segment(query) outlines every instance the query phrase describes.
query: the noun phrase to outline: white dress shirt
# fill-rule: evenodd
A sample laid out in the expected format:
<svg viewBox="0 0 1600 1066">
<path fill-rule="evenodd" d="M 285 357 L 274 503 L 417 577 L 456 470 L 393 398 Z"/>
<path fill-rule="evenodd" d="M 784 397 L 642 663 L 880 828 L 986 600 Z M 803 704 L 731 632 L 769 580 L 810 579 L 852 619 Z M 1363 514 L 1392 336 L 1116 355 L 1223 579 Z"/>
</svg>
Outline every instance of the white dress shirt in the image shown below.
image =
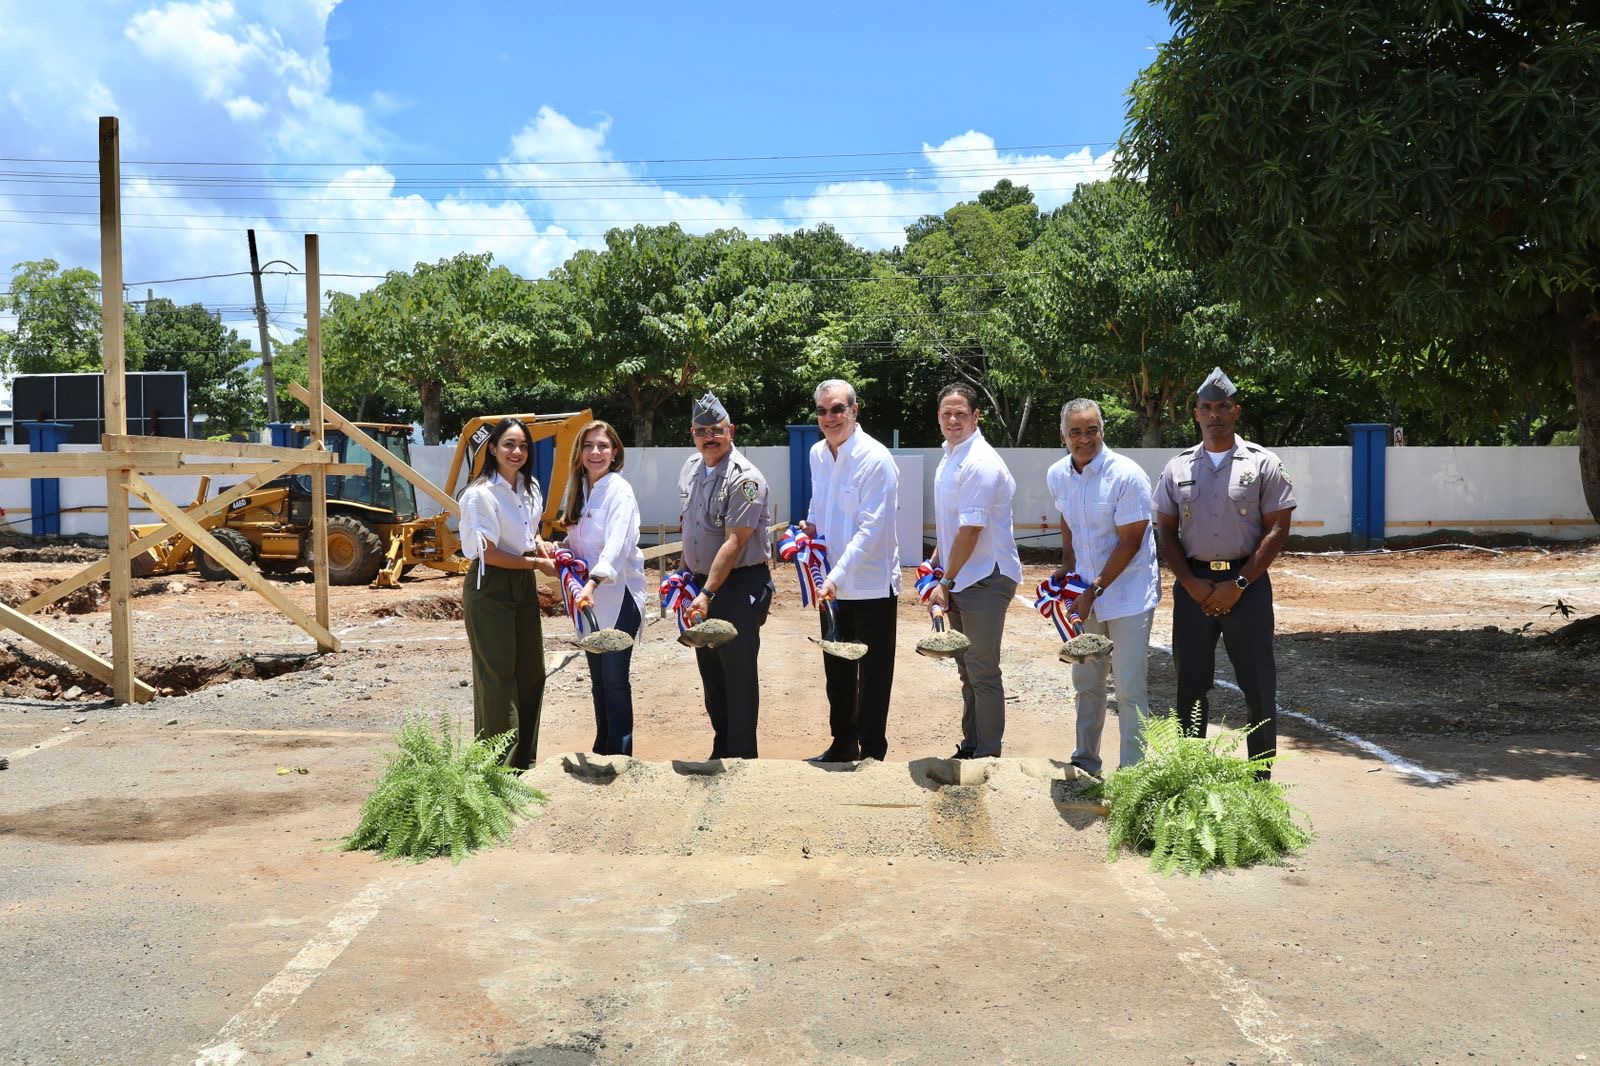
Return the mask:
<svg viewBox="0 0 1600 1066">
<path fill-rule="evenodd" d="M 1074 469 L 1070 454 L 1049 467 L 1046 485 L 1071 534 L 1076 572 L 1088 583 L 1098 578 L 1119 541 L 1117 526 L 1153 519 L 1152 493 L 1148 477 L 1137 463 L 1105 446 L 1080 472 Z M 1154 609 L 1160 598 L 1159 570 L 1153 536 L 1147 527 L 1137 554 L 1094 602 L 1091 618 L 1103 622 L 1134 615 Z"/>
<path fill-rule="evenodd" d="M 533 481 L 527 491 L 518 491 L 495 470 L 488 478 L 471 483 L 462 493 L 459 529 L 463 555 L 469 559 L 480 559 L 488 542 L 513 555 L 521 555 L 534 549 L 543 511 L 542 495 L 538 483 Z M 483 574 L 484 560 L 479 567 L 480 588 Z"/>
<path fill-rule="evenodd" d="M 620 614 L 624 596 L 632 596 L 642 619 L 644 611 L 645 576 L 643 554 L 639 546 L 640 510 L 632 487 L 619 473 L 606 474 L 586 490 L 581 511 L 576 522 L 568 526 L 565 543 L 589 567 L 589 575 L 597 580 L 594 608 L 597 621 L 605 628 L 615 627 Z"/>
<path fill-rule="evenodd" d="M 1002 574 L 1019 583 L 1023 577 L 1020 558 L 1013 534 L 1012 505 L 1016 484 L 1002 459 L 977 428 L 969 438 L 953 450 L 947 441 L 934 478 L 934 503 L 937 545 L 941 567 L 947 565 L 957 532 L 962 527 L 981 527 L 978 541 L 953 582 L 956 592 L 990 576 L 997 566 Z"/>
<path fill-rule="evenodd" d="M 812 490 L 807 520 L 816 527 L 826 543 L 830 565 L 826 578 L 833 582 L 840 600 L 879 599 L 900 594 L 902 585 L 896 524 L 898 471 L 891 452 L 857 425 L 834 454 L 826 439 L 817 442 L 809 452 Z"/>
</svg>

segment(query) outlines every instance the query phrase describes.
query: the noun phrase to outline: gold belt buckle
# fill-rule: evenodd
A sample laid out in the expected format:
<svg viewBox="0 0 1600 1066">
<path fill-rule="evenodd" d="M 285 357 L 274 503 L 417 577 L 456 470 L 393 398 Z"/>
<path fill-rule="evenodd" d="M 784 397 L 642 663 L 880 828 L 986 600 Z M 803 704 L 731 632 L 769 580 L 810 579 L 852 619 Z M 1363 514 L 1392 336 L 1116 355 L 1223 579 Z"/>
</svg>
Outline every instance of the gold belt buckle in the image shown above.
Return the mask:
<svg viewBox="0 0 1600 1066">
<path fill-rule="evenodd" d="M 1227 561 L 1210 561 L 1208 565 L 1211 571 L 1226 571 L 1230 569 L 1231 564 Z"/>
</svg>

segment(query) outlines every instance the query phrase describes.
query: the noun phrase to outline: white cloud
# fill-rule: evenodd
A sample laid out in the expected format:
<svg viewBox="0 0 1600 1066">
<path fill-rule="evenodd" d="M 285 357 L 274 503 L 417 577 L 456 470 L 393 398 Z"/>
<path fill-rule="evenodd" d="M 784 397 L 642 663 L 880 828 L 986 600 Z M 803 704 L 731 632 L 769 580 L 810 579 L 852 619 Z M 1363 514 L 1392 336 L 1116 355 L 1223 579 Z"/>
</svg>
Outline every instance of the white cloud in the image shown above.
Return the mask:
<svg viewBox="0 0 1600 1066">
<path fill-rule="evenodd" d="M 253 121 L 262 117 L 266 112 L 265 106 L 248 96 L 238 96 L 225 101 L 223 105 L 231 117 L 238 121 Z"/>
</svg>

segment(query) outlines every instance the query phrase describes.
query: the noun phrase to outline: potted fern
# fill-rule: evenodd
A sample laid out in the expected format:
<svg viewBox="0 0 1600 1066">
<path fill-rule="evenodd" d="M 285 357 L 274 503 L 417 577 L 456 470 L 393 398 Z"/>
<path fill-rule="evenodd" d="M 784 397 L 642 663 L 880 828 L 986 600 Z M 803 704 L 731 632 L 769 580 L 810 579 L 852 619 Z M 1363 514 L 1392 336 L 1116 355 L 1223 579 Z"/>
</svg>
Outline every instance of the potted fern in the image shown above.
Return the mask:
<svg viewBox="0 0 1600 1066">
<path fill-rule="evenodd" d="M 1270 768 L 1276 757 L 1247 759 L 1232 755 L 1249 731 L 1224 731 L 1211 738 L 1186 737 L 1175 713 L 1165 717 L 1145 719 L 1141 743 L 1145 754 L 1140 763 L 1119 769 L 1088 792 L 1108 803 L 1109 859 L 1116 861 L 1124 844 L 1137 850 L 1150 849 L 1152 869 L 1169 875 L 1178 868 L 1195 877 L 1212 866 L 1240 867 L 1260 862 L 1279 863 L 1285 855 L 1306 847 L 1313 838 L 1308 818 L 1285 800 L 1283 784 L 1257 778 L 1257 771 Z"/>
<path fill-rule="evenodd" d="M 362 808 L 358 828 L 341 842 L 341 850 L 373 850 L 386 859 L 404 857 L 419 861 L 448 853 L 455 864 L 472 851 L 508 839 L 515 818 L 547 800 L 543 793 L 523 782 L 518 772 L 502 762 L 515 736 L 511 732 L 463 743 L 459 729 L 452 730 L 448 714 L 441 711 L 436 731 L 421 716 L 408 718 L 397 735 L 398 751 L 388 756 L 388 766 Z"/>
</svg>

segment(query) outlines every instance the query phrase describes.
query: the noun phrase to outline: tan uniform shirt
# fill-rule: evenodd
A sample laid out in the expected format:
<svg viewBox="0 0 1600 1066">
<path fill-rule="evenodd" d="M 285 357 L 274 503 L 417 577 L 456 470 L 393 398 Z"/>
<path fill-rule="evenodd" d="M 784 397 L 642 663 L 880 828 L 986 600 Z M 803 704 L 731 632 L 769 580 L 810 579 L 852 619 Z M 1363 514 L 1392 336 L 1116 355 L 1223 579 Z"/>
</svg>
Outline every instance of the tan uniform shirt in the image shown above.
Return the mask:
<svg viewBox="0 0 1600 1066">
<path fill-rule="evenodd" d="M 766 530 L 771 523 L 768 486 L 761 472 L 736 449 L 732 448 L 721 464 L 707 472 L 702 457 L 697 453 L 684 464 L 678 480 L 685 567 L 697 574 L 707 574 L 717 552 L 725 541 L 727 528 L 753 528 L 757 531 L 748 540 L 734 564 L 735 568 L 769 561 L 769 545 Z"/>
<path fill-rule="evenodd" d="M 1159 478 L 1153 500 L 1157 513 L 1179 517 L 1179 539 L 1188 557 L 1204 561 L 1243 559 L 1253 553 L 1264 535 L 1263 514 L 1297 507 L 1292 488 L 1277 455 L 1239 436 L 1234 449 L 1219 467 L 1214 467 L 1200 444 L 1170 459 Z"/>
</svg>

